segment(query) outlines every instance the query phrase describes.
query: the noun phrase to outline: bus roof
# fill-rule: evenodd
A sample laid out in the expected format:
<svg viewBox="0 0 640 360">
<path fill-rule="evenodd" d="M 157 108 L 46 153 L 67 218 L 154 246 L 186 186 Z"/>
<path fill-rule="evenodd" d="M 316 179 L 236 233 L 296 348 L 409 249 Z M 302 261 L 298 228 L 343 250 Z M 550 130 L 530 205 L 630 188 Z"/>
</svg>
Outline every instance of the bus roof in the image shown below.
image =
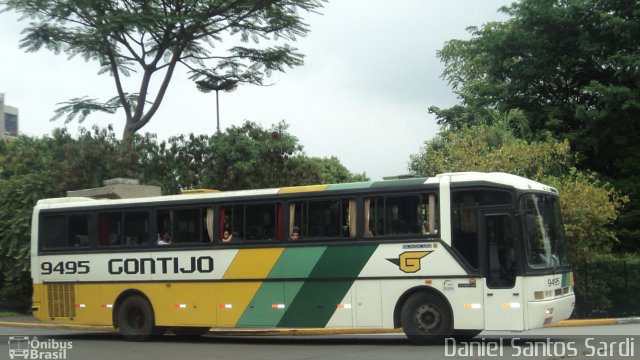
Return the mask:
<svg viewBox="0 0 640 360">
<path fill-rule="evenodd" d="M 483 181 L 507 186 L 522 190 L 533 190 L 550 192 L 558 194 L 558 191 L 554 188 L 532 180 L 519 176 L 507 173 L 497 172 L 486 173 L 480 172 L 458 172 L 456 173 L 445 173 L 436 175 L 436 178 L 450 177 L 452 183 L 477 182 Z"/>
<path fill-rule="evenodd" d="M 209 199 L 215 199 L 233 197 L 242 197 L 266 195 L 273 195 L 344 190 L 396 188 L 407 186 L 417 186 L 427 184 L 439 184 L 443 178 L 448 177 L 451 183 L 480 183 L 485 182 L 507 186 L 523 190 L 547 191 L 557 193 L 555 189 L 540 183 L 518 176 L 505 173 L 460 172 L 456 173 L 443 173 L 430 178 L 423 177 L 405 178 L 392 178 L 388 180 L 319 185 L 312 185 L 263 189 L 204 192 L 190 192 L 179 195 L 171 195 L 124 199 L 96 199 L 84 197 L 75 197 L 55 198 L 39 200 L 37 204 L 40 208 L 59 207 L 72 207 L 83 203 L 87 205 L 126 203 L 150 203 L 163 201 L 182 200 L 186 198 Z"/>
</svg>

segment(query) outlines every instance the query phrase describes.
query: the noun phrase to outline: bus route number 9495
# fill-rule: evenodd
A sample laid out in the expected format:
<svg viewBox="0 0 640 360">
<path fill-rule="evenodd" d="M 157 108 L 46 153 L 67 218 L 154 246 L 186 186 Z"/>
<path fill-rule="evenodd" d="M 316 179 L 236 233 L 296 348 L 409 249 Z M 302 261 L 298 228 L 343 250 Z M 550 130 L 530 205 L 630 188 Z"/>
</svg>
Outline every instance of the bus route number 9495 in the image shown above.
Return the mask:
<svg viewBox="0 0 640 360">
<path fill-rule="evenodd" d="M 53 273 L 66 274 L 88 274 L 90 270 L 89 261 L 62 261 L 55 264 L 50 262 L 41 262 L 41 275 L 49 275 Z"/>
<path fill-rule="evenodd" d="M 548 284 L 548 287 L 555 287 L 560 286 L 560 278 L 552 278 L 547 280 Z"/>
</svg>

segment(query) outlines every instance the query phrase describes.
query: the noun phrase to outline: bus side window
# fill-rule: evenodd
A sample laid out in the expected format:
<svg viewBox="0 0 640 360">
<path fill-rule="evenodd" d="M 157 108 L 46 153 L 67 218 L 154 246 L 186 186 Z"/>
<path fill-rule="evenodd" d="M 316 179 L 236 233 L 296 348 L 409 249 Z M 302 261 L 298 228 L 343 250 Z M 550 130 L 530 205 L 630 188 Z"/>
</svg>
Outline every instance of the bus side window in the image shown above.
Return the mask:
<svg viewBox="0 0 640 360">
<path fill-rule="evenodd" d="M 270 241 L 277 240 L 280 232 L 282 231 L 280 221 L 281 216 L 278 210 L 279 204 L 275 203 L 268 203 L 266 204 L 253 204 L 230 206 L 224 206 L 220 208 L 220 236 L 221 242 L 260 241 Z M 227 241 L 223 241 L 223 239 L 231 239 Z M 224 233 L 229 234 L 228 238 Z"/>
<path fill-rule="evenodd" d="M 245 206 L 245 220 L 244 229 L 245 227 L 246 240 L 258 241 L 271 240 L 276 240 L 277 227 L 276 204 L 260 204 L 258 205 L 249 205 Z"/>
<path fill-rule="evenodd" d="M 329 199 L 331 200 L 317 199 L 319 200 L 302 201 L 289 204 L 289 239 L 294 240 L 309 240 L 325 238 L 355 238 L 356 234 L 357 207 L 357 203 L 355 199 Z M 297 236 L 291 237 L 295 229 Z"/>
<path fill-rule="evenodd" d="M 132 212 L 130 213 L 125 213 L 124 219 L 124 245 L 128 245 L 133 246 L 138 245 L 147 244 L 149 239 L 149 221 L 147 212 Z"/>
<path fill-rule="evenodd" d="M 69 244 L 74 247 L 90 247 L 90 241 L 89 232 L 91 216 L 87 215 L 76 215 L 74 216 L 69 216 L 68 221 Z"/>
<path fill-rule="evenodd" d="M 42 218 L 42 222 L 40 225 L 42 240 L 41 240 L 43 248 L 48 249 L 64 248 L 68 246 L 67 240 L 66 217 L 64 216 L 46 216 Z"/>
<path fill-rule="evenodd" d="M 222 243 L 231 242 L 238 242 L 244 240 L 244 206 L 224 206 L 220 208 L 220 221 L 221 225 L 220 232 L 220 239 Z M 229 234 L 228 238 L 225 233 Z"/>
<path fill-rule="evenodd" d="M 122 245 L 122 228 L 123 230 L 122 221 L 122 212 L 116 212 L 112 213 L 103 213 L 99 214 L 99 237 L 98 246 L 105 246 Z"/>
<path fill-rule="evenodd" d="M 366 198 L 364 202 L 365 209 L 365 237 L 381 236 L 385 234 L 384 209 L 384 198 L 380 197 L 376 197 L 372 198 Z"/>
<path fill-rule="evenodd" d="M 91 216 L 88 214 L 84 215 L 54 216 L 44 216 L 42 219 L 41 229 L 43 229 L 42 234 L 43 249 L 81 248 L 87 248 L 91 246 L 90 237 L 90 232 Z"/>
<path fill-rule="evenodd" d="M 423 201 L 420 207 L 419 214 L 420 218 L 419 221 L 422 225 L 420 227 L 420 231 L 422 235 L 433 236 L 437 236 L 439 233 L 439 227 L 438 223 L 439 219 L 439 209 L 437 205 L 436 194 L 424 194 L 423 197 Z"/>
<path fill-rule="evenodd" d="M 365 228 L 365 237 L 396 235 L 413 235 L 434 236 L 438 234 L 437 223 L 437 217 L 436 194 L 410 194 L 406 195 L 380 196 L 377 197 L 365 198 L 364 202 Z"/>
<path fill-rule="evenodd" d="M 198 243 L 201 241 L 202 229 L 200 222 L 201 216 L 199 207 L 194 209 L 175 210 L 174 214 L 173 233 L 174 237 L 173 241 L 176 243 Z"/>
<path fill-rule="evenodd" d="M 479 205 L 473 192 L 455 192 L 452 196 L 452 247 L 457 250 L 473 269 L 479 269 L 479 261 L 478 254 L 479 254 L 477 209 Z"/>
</svg>

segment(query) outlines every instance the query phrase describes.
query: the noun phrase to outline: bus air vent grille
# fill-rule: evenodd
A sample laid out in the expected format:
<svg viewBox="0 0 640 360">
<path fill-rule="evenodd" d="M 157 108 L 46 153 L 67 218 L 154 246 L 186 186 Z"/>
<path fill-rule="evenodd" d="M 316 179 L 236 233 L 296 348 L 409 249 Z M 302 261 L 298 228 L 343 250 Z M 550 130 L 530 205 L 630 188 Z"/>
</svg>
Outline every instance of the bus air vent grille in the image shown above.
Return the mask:
<svg viewBox="0 0 640 360">
<path fill-rule="evenodd" d="M 62 317 L 71 318 L 75 317 L 75 288 L 73 284 L 47 284 L 48 302 L 48 307 L 49 317 L 53 318 Z"/>
</svg>

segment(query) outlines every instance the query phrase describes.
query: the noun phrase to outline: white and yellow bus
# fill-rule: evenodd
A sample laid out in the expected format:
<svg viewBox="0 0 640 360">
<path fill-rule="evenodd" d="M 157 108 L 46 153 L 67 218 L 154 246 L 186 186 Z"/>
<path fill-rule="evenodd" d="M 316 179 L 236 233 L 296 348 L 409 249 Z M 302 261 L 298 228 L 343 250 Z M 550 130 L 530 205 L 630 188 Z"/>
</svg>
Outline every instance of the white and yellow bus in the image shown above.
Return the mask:
<svg viewBox="0 0 640 360">
<path fill-rule="evenodd" d="M 203 334 L 211 328 L 401 328 L 412 341 L 419 343 L 431 336 L 474 335 L 483 330 L 527 330 L 569 318 L 574 307 L 573 281 L 556 189 L 539 183 L 504 173 L 448 173 L 429 178 L 414 178 L 369 182 L 154 197 L 120 200 L 96 200 L 88 198 L 41 199 L 33 211 L 31 265 L 33 281 L 33 314 L 37 319 L 59 323 L 113 325 L 129 340 L 142 340 L 170 329 L 177 334 Z"/>
</svg>

